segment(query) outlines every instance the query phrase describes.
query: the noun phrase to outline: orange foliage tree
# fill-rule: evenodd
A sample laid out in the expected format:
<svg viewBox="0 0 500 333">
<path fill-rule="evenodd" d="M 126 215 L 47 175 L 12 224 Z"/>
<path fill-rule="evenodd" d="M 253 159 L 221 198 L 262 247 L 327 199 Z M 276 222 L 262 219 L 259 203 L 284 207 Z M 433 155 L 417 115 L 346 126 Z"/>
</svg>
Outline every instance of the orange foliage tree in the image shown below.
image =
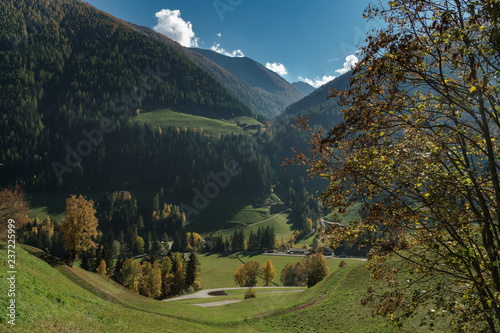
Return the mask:
<svg viewBox="0 0 500 333">
<path fill-rule="evenodd" d="M 98 219 L 95 217 L 96 211 L 93 206 L 93 200 L 87 200 L 81 195 L 77 197 L 75 195 L 71 195 L 66 201 L 66 210 L 64 216 L 64 220 L 61 225 L 62 233 L 62 239 L 65 249 L 70 250 L 70 254 L 68 260 L 68 264 L 70 267 L 82 251 L 88 251 L 97 248 L 97 245 L 94 240 L 99 235 L 98 226 Z"/>
</svg>

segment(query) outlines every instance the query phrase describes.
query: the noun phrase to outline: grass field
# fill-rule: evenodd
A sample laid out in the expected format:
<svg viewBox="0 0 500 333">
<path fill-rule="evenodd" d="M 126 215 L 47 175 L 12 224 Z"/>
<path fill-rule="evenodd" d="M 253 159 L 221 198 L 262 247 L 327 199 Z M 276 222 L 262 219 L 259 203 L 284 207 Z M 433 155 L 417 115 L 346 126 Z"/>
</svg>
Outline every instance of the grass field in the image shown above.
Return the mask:
<svg viewBox="0 0 500 333">
<path fill-rule="evenodd" d="M 246 130 L 243 128 L 247 125 L 263 125 L 254 119 L 249 117 L 238 117 L 230 120 L 214 119 L 199 116 L 176 112 L 169 109 L 161 109 L 143 113 L 132 119 L 136 122 L 155 126 L 159 126 L 163 128 L 170 127 L 182 128 L 185 127 L 190 131 L 203 129 L 203 133 L 207 133 L 213 136 L 221 135 L 236 134 L 255 134 L 257 130 Z"/>
<path fill-rule="evenodd" d="M 33 247 L 23 246 L 16 249 L 17 260 L 16 297 L 16 325 L 12 327 L 6 323 L 6 316 L 0 316 L 0 331 L 25 332 L 306 332 L 397 332 L 387 325 L 383 318 L 371 316 L 371 308 L 361 306 L 360 302 L 370 281 L 369 274 L 364 267 L 365 262 L 349 260 L 347 266 L 339 269 L 336 260 L 331 260 L 333 273 L 315 286 L 300 292 L 288 293 L 257 293 L 258 297 L 219 307 L 203 308 L 191 304 L 228 299 L 243 299 L 242 295 L 238 292 L 210 300 L 189 300 L 166 302 L 149 299 L 133 293 L 106 277 L 85 271 L 78 267 L 68 268 L 58 260 Z M 224 269 L 230 259 L 212 256 L 202 259 L 202 279 L 216 281 L 216 276 L 208 272 L 210 266 Z M 419 327 L 416 322 L 411 321 L 403 327 L 414 332 L 429 332 L 429 327 Z M 1 257 L 0 270 L 7 271 L 7 261 Z M 8 297 L 1 297 L 0 307 L 7 308 Z M 288 259 L 276 259 L 276 266 L 284 264 Z M 2 290 L 8 290 L 5 278 L 0 284 Z M 266 256 L 254 256 L 247 259 L 265 260 Z M 6 251 L 5 243 L 0 243 L 0 250 Z M 220 280 L 223 284 L 231 282 Z M 446 329 L 434 329 L 439 332 Z"/>
<path fill-rule="evenodd" d="M 49 216 L 54 216 L 56 220 L 60 220 L 64 216 L 65 206 L 65 200 L 72 194 L 58 193 L 28 193 L 27 196 L 29 202 L 31 206 L 28 214 L 29 218 L 37 217 L 42 220 Z M 91 199 L 95 202 L 98 202 L 102 198 L 103 193 L 93 193 L 89 194 L 85 194 L 87 199 Z"/>
<path fill-rule="evenodd" d="M 235 228 L 262 221 L 271 217 L 271 215 L 268 207 L 253 207 L 257 197 L 249 195 L 220 195 L 209 202 L 209 205 L 198 214 L 192 216 L 192 220 L 188 225 L 188 229 L 203 233 L 214 232 L 218 230 Z M 276 203 L 280 199 L 276 197 Z"/>
<path fill-rule="evenodd" d="M 236 287 L 233 278 L 234 274 L 240 265 L 243 263 L 254 260 L 259 262 L 263 265 L 269 259 L 273 262 L 273 266 L 277 271 L 277 275 L 274 281 L 273 285 L 278 286 L 282 286 L 280 279 L 280 275 L 283 268 L 290 263 L 295 263 L 304 259 L 303 257 L 264 255 L 257 255 L 253 256 L 245 255 L 236 255 L 223 256 L 216 254 L 211 255 L 201 255 L 198 257 L 201 265 L 201 279 L 203 288 L 208 289 L 222 287 Z M 327 260 L 331 273 L 337 270 L 341 259 L 332 258 Z M 359 265 L 365 262 L 352 259 L 344 259 L 348 264 Z M 262 282 L 260 279 L 257 286 L 263 286 Z"/>
</svg>

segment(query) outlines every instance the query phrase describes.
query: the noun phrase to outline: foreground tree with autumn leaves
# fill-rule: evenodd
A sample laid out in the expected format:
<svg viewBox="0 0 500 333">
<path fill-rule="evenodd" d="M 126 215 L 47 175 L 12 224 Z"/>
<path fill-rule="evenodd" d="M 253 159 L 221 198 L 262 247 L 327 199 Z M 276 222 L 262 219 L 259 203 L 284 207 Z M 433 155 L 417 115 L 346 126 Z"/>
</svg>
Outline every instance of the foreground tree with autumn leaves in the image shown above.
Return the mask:
<svg viewBox="0 0 500 333">
<path fill-rule="evenodd" d="M 64 214 L 64 219 L 61 225 L 62 233 L 62 239 L 65 249 L 69 250 L 68 265 L 71 266 L 81 252 L 91 250 L 97 248 L 97 244 L 95 241 L 99 234 L 98 227 L 98 220 L 95 216 L 96 212 L 94 208 L 94 204 L 92 200 L 87 200 L 81 195 L 78 196 L 72 195 L 66 200 L 66 210 Z"/>
<path fill-rule="evenodd" d="M 348 211 L 353 203 L 360 203 L 362 208 L 359 219 L 347 227 L 335 226 L 324 232 L 333 245 L 362 240 L 373 245 L 368 266 L 374 278 L 385 282 L 385 288 L 370 288 L 366 301 L 375 304 L 377 314 L 386 315 L 398 326 L 407 318 L 424 313 L 422 324 L 430 324 L 441 316 L 448 318 L 453 330 L 500 332 L 500 160 L 500 99 L 498 84 L 500 65 L 500 3 L 493 0 L 471 1 L 439 1 L 395 0 L 384 6 L 370 6 L 365 13 L 368 18 L 384 20 L 386 28 L 372 32 L 362 50 L 362 58 L 354 70 L 350 88 L 342 92 L 333 90 L 332 97 L 338 98 L 343 108 L 344 122 L 330 130 L 310 128 L 304 119 L 299 122 L 304 129 L 311 131 L 311 155 L 299 153 L 294 161 L 308 166 L 310 176 L 319 175 L 330 183 L 322 197 L 324 206 L 342 212 Z"/>
<path fill-rule="evenodd" d="M 27 214 L 29 209 L 29 205 L 24 192 L 17 184 L 15 187 L 0 189 L 0 240 L 4 240 L 7 239 L 8 229 L 8 223 L 9 219 L 14 219 L 16 229 L 18 229 L 24 225 L 28 220 Z"/>
</svg>

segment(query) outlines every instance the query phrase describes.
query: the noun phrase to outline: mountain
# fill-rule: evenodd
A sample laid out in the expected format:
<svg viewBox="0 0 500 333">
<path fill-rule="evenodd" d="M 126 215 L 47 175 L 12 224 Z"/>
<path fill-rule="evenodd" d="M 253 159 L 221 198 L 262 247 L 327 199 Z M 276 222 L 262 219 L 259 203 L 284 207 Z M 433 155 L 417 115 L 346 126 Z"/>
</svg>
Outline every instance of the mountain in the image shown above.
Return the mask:
<svg viewBox="0 0 500 333">
<path fill-rule="evenodd" d="M 209 171 L 222 169 L 229 158 L 239 157 L 238 146 L 244 138 L 232 138 L 211 142 L 198 131 L 161 130 L 131 122 L 133 116 L 141 112 L 161 108 L 213 118 L 230 118 L 238 116 L 253 116 L 253 111 L 237 99 L 216 80 L 187 57 L 170 47 L 133 30 L 121 21 L 81 1 L 75 0 L 54 3 L 40 0 L 8 0 L 0 2 L 0 11 L 9 14 L 2 17 L 0 31 L 0 159 L 4 164 L 0 169 L 0 186 L 19 182 L 34 190 L 68 190 L 114 188 L 125 182 L 146 186 L 162 183 L 174 193 L 181 191 L 191 197 L 190 189 L 205 183 Z M 234 185 L 237 192 L 240 185 Z"/>
<path fill-rule="evenodd" d="M 343 90 L 348 87 L 351 71 L 336 78 L 320 87 L 310 94 L 297 102 L 287 107 L 280 117 L 283 118 L 298 116 L 310 116 L 309 120 L 310 124 L 321 124 L 327 127 L 332 127 L 342 121 L 341 108 L 337 103 L 337 99 L 327 99 L 330 94 L 330 89 L 334 88 L 338 90 Z"/>
<path fill-rule="evenodd" d="M 305 82 L 301 81 L 296 81 L 298 82 L 293 82 L 292 85 L 296 87 L 298 89 L 306 96 L 313 92 L 316 88 Z"/>
<path fill-rule="evenodd" d="M 246 83 L 252 90 L 265 101 L 265 109 L 259 108 L 253 111 L 257 113 L 262 113 L 271 116 L 277 116 L 289 105 L 305 96 L 302 92 L 276 73 L 266 68 L 258 62 L 246 57 L 229 57 L 210 50 L 193 48 L 191 50 L 202 55 L 206 58 L 215 63 Z"/>
<path fill-rule="evenodd" d="M 269 70 L 260 64 L 248 58 L 233 58 L 222 55 L 212 51 L 194 48 L 190 49 L 185 47 L 165 36 L 147 27 L 141 26 L 123 21 L 121 22 L 137 31 L 162 42 L 186 56 L 207 72 L 226 88 L 231 93 L 248 106 L 258 115 L 262 115 L 268 118 L 274 117 L 280 114 L 285 107 L 305 96 L 301 92 L 277 74 Z"/>
</svg>

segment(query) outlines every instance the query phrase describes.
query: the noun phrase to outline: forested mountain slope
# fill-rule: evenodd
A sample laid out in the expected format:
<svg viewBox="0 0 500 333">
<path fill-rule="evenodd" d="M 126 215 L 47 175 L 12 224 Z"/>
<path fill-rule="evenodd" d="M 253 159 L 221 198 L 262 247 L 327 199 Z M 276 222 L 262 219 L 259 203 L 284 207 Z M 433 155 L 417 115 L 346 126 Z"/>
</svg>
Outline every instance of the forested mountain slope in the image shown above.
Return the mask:
<svg viewBox="0 0 500 333">
<path fill-rule="evenodd" d="M 294 86 L 298 89 L 306 96 L 316 90 L 314 87 L 305 82 L 299 81 L 297 82 L 293 82 L 292 85 Z"/>
<path fill-rule="evenodd" d="M 132 174 L 142 180 L 141 173 L 167 170 L 159 161 L 169 152 L 163 145 L 169 145 L 173 151 L 172 139 L 161 135 L 156 130 L 129 124 L 129 120 L 137 111 L 164 107 L 214 118 L 253 115 L 252 111 L 238 100 L 206 72 L 182 54 L 129 28 L 120 21 L 78 0 L 49 2 L 38 0 L 7 0 L 0 3 L 1 16 L 0 33 L 0 158 L 4 165 L 0 170 L 0 183 L 4 185 L 19 181 L 34 189 L 66 188 L 91 187 L 103 180 L 107 182 L 112 178 L 128 179 L 127 174 Z M 187 144 L 182 140 L 204 141 L 193 133 L 176 134 L 180 145 L 198 147 L 203 144 Z M 165 178 L 175 178 L 169 169 Z M 197 158 L 203 158 L 204 153 L 197 153 Z M 196 153 L 183 150 L 182 154 Z"/>
<path fill-rule="evenodd" d="M 250 86 L 255 95 L 267 104 L 264 115 L 273 116 L 277 116 L 289 105 L 301 99 L 304 95 L 301 91 L 276 73 L 266 68 L 259 63 L 247 57 L 229 57 L 210 50 L 202 49 L 192 49 L 231 73 Z"/>
<path fill-rule="evenodd" d="M 304 116 L 310 116 L 310 124 L 322 124 L 329 128 L 330 128 L 342 121 L 341 108 L 337 103 L 337 99 L 327 99 L 331 94 L 330 89 L 344 90 L 348 87 L 351 71 L 338 77 L 322 86 L 304 98 L 286 108 L 281 117 Z"/>
<path fill-rule="evenodd" d="M 222 55 L 212 51 L 199 49 L 191 49 L 184 47 L 171 39 L 149 28 L 126 22 L 123 23 L 140 32 L 150 37 L 161 41 L 170 47 L 180 52 L 185 55 L 216 79 L 219 82 L 229 91 L 248 106 L 257 114 L 270 118 L 279 115 L 285 107 L 303 97 L 302 93 L 276 74 L 271 72 L 256 62 L 248 58 L 233 58 Z"/>
</svg>

